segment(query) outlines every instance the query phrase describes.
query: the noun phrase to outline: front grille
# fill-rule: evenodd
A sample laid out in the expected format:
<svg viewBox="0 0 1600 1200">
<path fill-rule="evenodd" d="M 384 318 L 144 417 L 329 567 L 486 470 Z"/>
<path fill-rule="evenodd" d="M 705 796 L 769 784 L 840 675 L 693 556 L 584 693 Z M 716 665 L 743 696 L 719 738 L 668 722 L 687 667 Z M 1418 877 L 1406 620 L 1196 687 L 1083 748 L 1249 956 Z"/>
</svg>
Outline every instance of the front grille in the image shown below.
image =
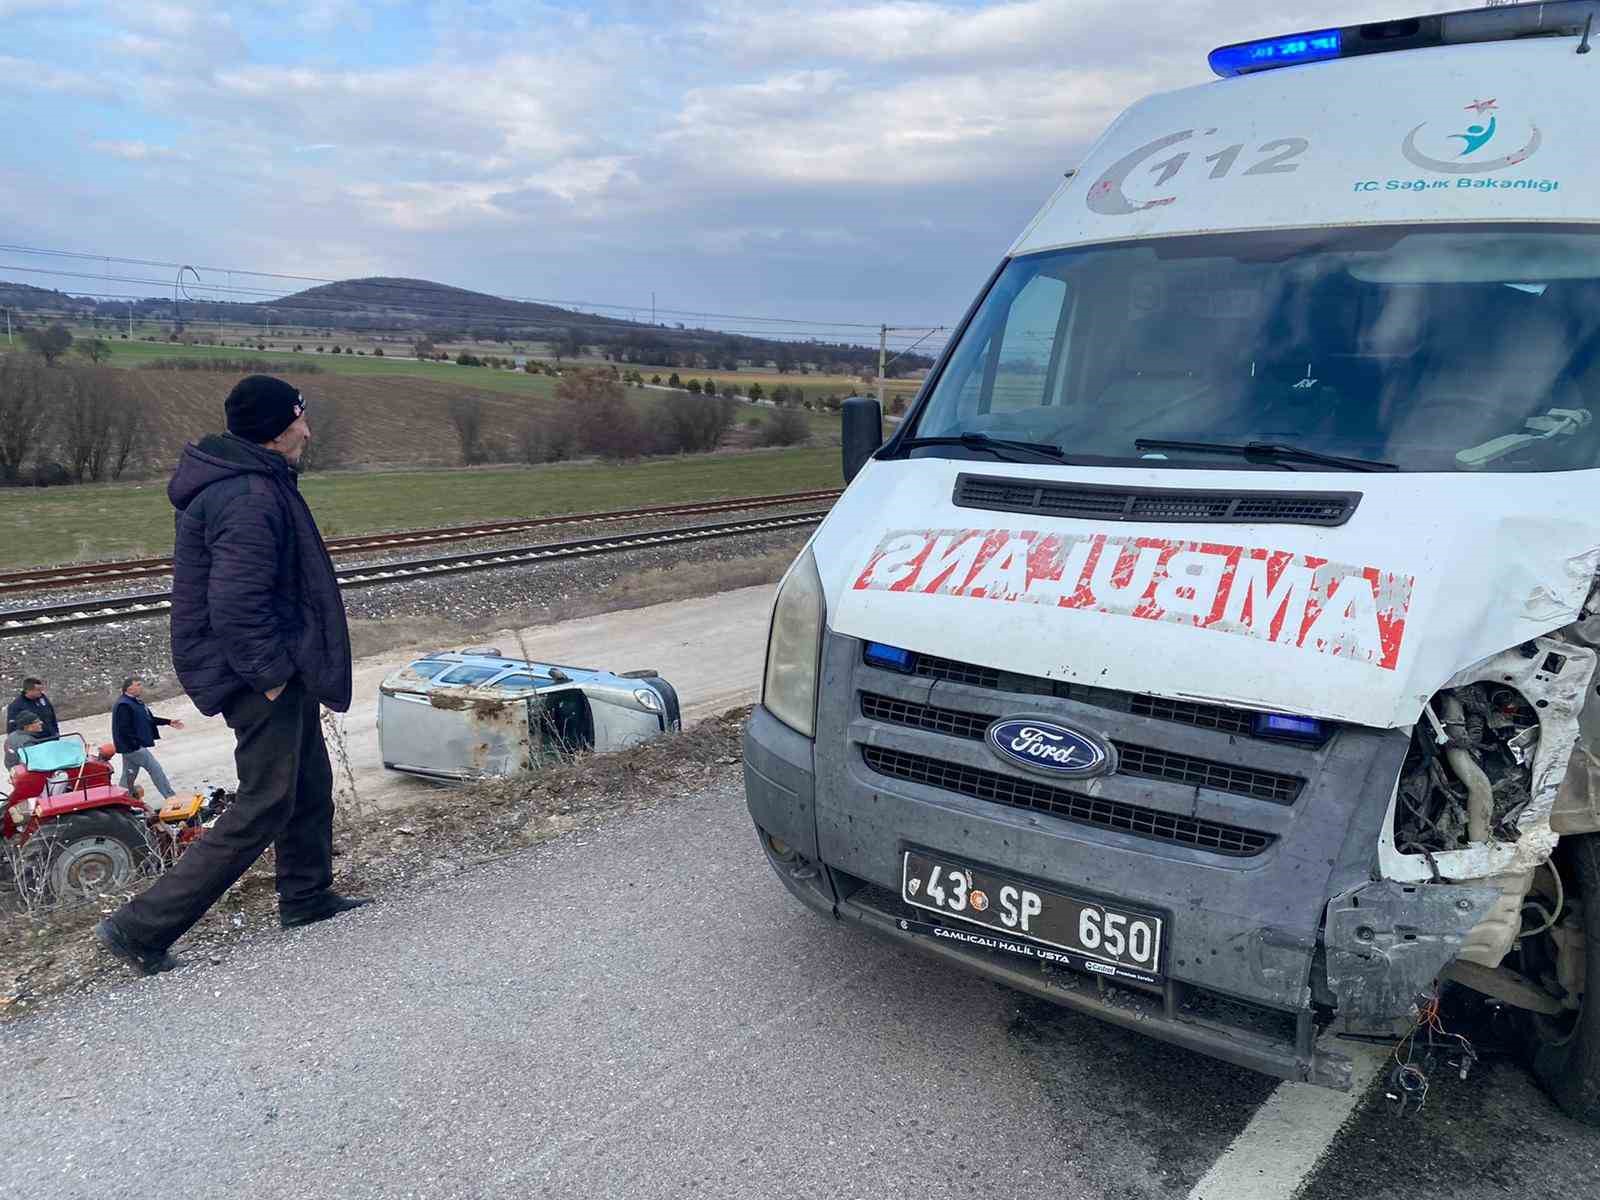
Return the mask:
<svg viewBox="0 0 1600 1200">
<path fill-rule="evenodd" d="M 862 747 L 865 764 L 876 773 L 1019 809 L 1041 812 L 1080 824 L 1123 832 L 1150 839 L 1194 847 L 1237 858 L 1258 855 L 1274 841 L 1272 835 L 1211 821 L 1155 811 L 1128 804 L 1077 794 L 1055 786 L 875 746 Z"/>
<path fill-rule="evenodd" d="M 1297 492 L 1209 489 L 1160 489 L 1031 482 L 1017 479 L 960 473 L 954 489 L 953 503 L 960 507 L 1064 517 L 1122 521 L 1206 523 L 1277 523 L 1337 526 L 1347 522 L 1362 498 L 1358 492 Z"/>
<path fill-rule="evenodd" d="M 1130 711 L 1136 715 L 1249 737 L 1254 730 L 1254 715 L 1247 711 L 1206 703 L 1172 700 L 1151 696 L 1133 696 Z"/>
<path fill-rule="evenodd" d="M 929 655 L 916 655 L 915 673 L 919 676 L 994 690 L 999 688 L 1000 672 L 996 670 Z"/>
<path fill-rule="evenodd" d="M 1172 700 L 1151 696 L 1127 693 L 1016 674 L 927 654 L 914 655 L 912 671 L 916 676 L 982 688 L 1024 694 L 1051 696 L 1129 712 L 1135 715 L 1248 737 L 1254 734 L 1254 712 L 1210 703 Z"/>
<path fill-rule="evenodd" d="M 1297 777 L 1236 766 L 1193 756 L 1117 741 L 1118 774 L 1154 779 L 1215 790 L 1290 805 L 1298 798 L 1304 782 Z M 868 719 L 975 741 L 984 741 L 992 719 L 986 715 L 915 703 L 868 693 L 861 694 L 861 713 Z"/>
</svg>

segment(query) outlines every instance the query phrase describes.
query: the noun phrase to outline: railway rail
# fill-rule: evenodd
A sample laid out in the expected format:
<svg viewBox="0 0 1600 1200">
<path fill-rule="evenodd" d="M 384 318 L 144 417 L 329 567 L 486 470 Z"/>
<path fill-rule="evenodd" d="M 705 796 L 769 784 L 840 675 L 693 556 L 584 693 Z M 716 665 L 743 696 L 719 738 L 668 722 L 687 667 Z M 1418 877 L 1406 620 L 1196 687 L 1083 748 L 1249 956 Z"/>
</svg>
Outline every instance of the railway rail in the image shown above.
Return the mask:
<svg viewBox="0 0 1600 1200">
<path fill-rule="evenodd" d="M 483 522 L 473 524 L 327 539 L 330 553 L 382 552 L 416 546 L 507 536 L 563 526 L 632 521 L 655 517 L 702 515 L 832 501 L 840 494 L 837 489 L 723 499 L 619 510 Z M 81 586 L 102 587 L 170 575 L 173 563 L 170 556 L 28 569 L 0 573 L 0 594 L 30 593 Z"/>
<path fill-rule="evenodd" d="M 402 562 L 347 567 L 336 571 L 341 588 L 356 588 L 461 573 L 597 556 L 637 549 L 680 544 L 803 527 L 817 523 L 826 515 L 826 509 L 711 524 L 581 538 L 565 542 L 489 550 Z M 163 615 L 171 609 L 171 593 L 163 591 L 50 606 L 0 611 L 0 638 L 14 637 L 66 628 Z"/>
</svg>

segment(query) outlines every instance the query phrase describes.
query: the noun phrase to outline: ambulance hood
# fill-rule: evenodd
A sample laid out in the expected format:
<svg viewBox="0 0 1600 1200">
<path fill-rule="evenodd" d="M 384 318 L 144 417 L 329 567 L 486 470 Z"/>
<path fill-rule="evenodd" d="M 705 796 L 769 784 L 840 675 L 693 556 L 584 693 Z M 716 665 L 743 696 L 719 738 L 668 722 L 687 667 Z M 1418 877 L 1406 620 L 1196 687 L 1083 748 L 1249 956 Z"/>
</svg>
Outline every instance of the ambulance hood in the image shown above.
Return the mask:
<svg viewBox="0 0 1600 1200">
<path fill-rule="evenodd" d="M 1588 498 L 1600 487 L 1600 472 L 1480 475 L 1231 471 L 1060 467 L 921 458 L 869 462 L 813 538 L 831 628 L 841 634 L 1032 676 L 1125 691 L 1316 716 L 1378 727 L 1410 726 L 1434 691 L 1461 669 L 1577 619 L 1600 559 Z M 1352 494 L 1350 518 L 1341 525 L 1164 523 L 1048 517 L 955 504 L 957 478 L 962 472 L 1029 483 Z"/>
<path fill-rule="evenodd" d="M 1145 99 L 1119 117 L 1011 249 L 1015 255 L 1087 242 L 1274 227 L 1428 222 L 1595 221 L 1595 179 L 1591 103 L 1595 73 L 1591 58 L 1574 53 L 1576 39 L 1544 39 L 1429 48 L 1296 66 L 1206 84 Z"/>
</svg>

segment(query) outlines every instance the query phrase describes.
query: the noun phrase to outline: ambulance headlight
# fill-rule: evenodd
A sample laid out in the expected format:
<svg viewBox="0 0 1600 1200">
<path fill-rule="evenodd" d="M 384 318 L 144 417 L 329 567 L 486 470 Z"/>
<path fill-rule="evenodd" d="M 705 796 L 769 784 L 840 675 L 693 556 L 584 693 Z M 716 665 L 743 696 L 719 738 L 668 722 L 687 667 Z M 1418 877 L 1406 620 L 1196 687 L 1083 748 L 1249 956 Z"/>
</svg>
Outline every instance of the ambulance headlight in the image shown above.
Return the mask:
<svg viewBox="0 0 1600 1200">
<path fill-rule="evenodd" d="M 822 586 L 813 554 L 808 549 L 794 562 L 779 589 L 770 630 L 762 699 L 764 706 L 785 724 L 809 738 L 815 735 L 818 671 L 825 610 Z"/>
</svg>

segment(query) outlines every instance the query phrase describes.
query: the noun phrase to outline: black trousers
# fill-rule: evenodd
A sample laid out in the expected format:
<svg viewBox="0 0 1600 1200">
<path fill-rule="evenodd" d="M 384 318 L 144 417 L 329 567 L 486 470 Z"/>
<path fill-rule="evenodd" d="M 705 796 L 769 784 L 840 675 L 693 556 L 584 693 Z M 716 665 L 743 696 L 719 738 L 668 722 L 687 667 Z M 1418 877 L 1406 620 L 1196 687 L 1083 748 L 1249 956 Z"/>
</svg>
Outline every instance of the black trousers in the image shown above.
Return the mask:
<svg viewBox="0 0 1600 1200">
<path fill-rule="evenodd" d="M 169 948 L 247 871 L 269 845 L 276 848 L 277 891 L 281 908 L 312 902 L 332 885 L 333 775 L 321 729 L 319 705 L 294 678 L 274 702 L 253 691 L 231 700 L 222 715 L 236 736 L 237 797 L 216 822 L 185 850 L 172 868 L 151 887 L 131 900 L 112 918 L 128 938 L 157 952 Z"/>
</svg>

